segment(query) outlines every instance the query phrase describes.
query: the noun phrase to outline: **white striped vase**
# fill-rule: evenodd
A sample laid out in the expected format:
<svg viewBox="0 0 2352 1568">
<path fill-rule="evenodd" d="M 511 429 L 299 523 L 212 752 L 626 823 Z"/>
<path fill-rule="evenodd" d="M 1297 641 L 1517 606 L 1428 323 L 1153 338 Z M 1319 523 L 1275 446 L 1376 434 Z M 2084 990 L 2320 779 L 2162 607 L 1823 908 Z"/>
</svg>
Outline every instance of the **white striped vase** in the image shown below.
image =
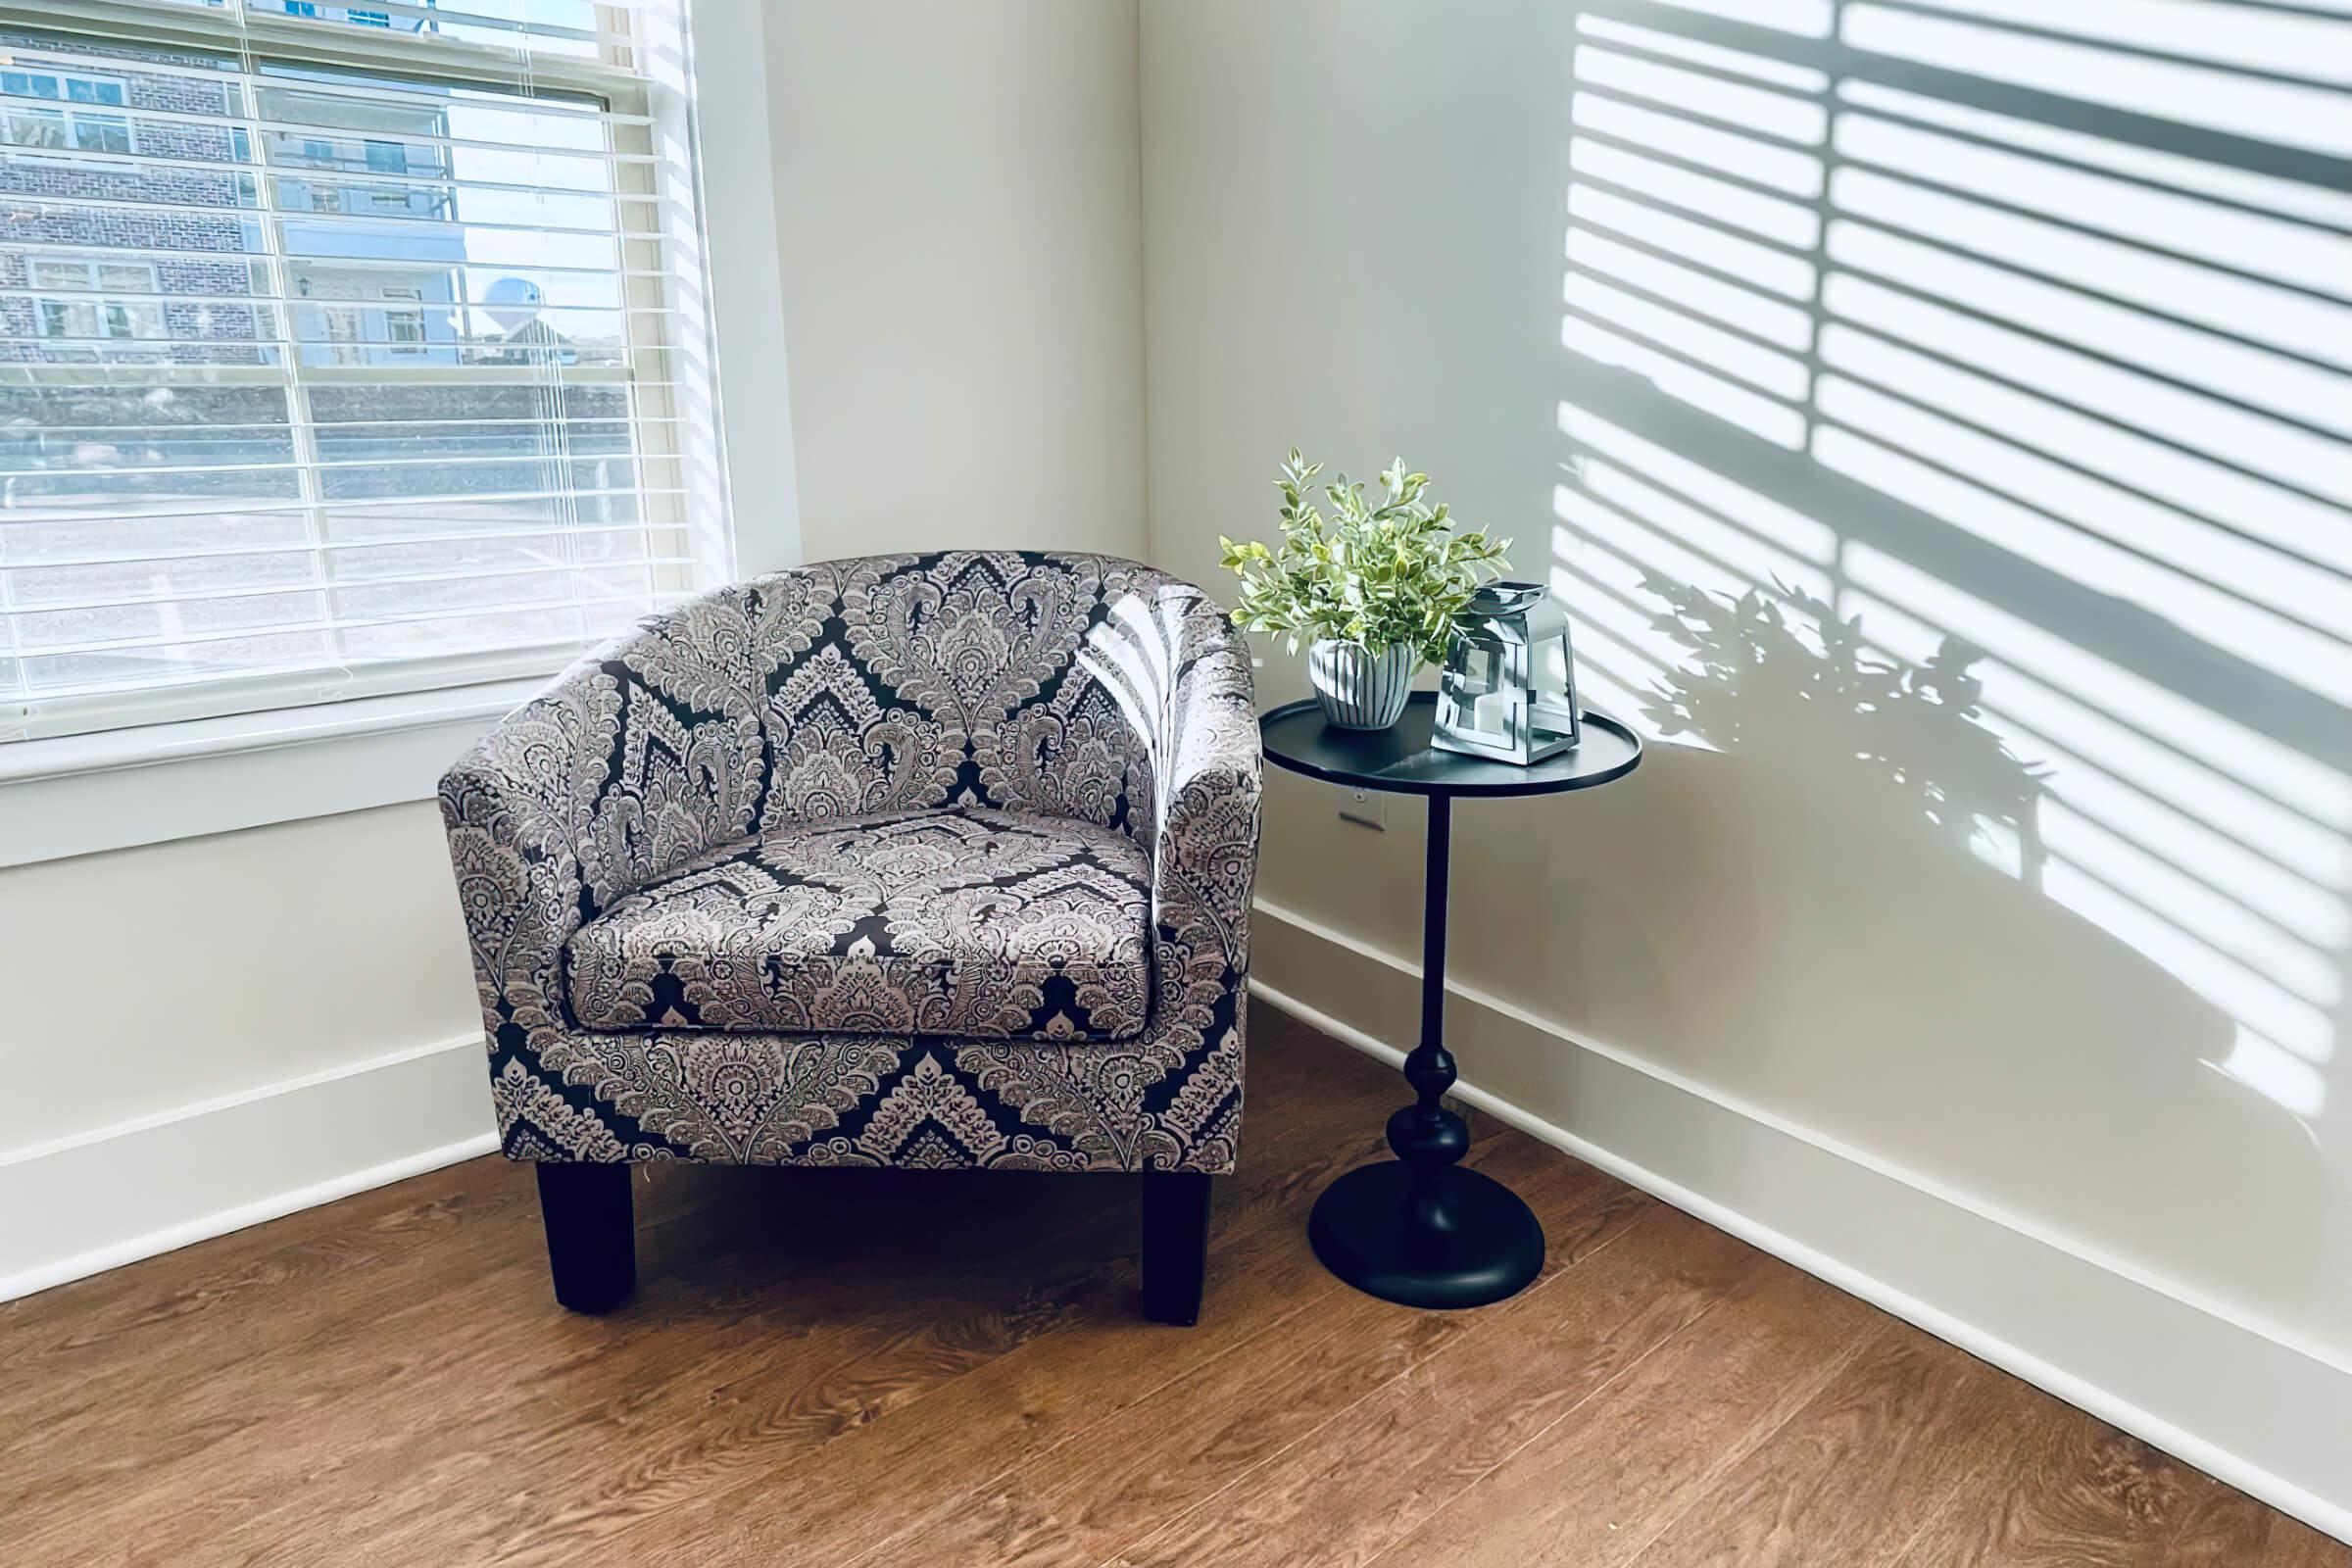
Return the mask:
<svg viewBox="0 0 2352 1568">
<path fill-rule="evenodd" d="M 1309 677 L 1328 723 L 1341 729 L 1377 730 L 1393 726 L 1403 713 L 1421 659 L 1411 645 L 1396 645 L 1376 653 L 1360 644 L 1327 639 L 1311 643 L 1308 662 Z"/>
</svg>

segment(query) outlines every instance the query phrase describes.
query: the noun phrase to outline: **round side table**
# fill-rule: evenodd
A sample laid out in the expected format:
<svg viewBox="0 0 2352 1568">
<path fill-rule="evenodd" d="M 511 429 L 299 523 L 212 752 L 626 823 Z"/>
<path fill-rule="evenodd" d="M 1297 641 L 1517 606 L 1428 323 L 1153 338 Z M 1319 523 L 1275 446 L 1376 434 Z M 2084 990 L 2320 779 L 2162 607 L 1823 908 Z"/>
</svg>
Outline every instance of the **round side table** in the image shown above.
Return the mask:
<svg viewBox="0 0 2352 1568">
<path fill-rule="evenodd" d="M 1391 1117 L 1386 1134 L 1396 1158 L 1360 1167 L 1338 1178 L 1318 1199 L 1310 1218 L 1309 1239 L 1322 1263 L 1346 1283 L 1388 1300 L 1422 1307 L 1469 1307 L 1506 1298 L 1530 1283 L 1542 1267 L 1545 1240 L 1532 1211 L 1516 1194 L 1488 1176 L 1457 1164 L 1469 1147 L 1466 1123 L 1441 1102 L 1458 1075 L 1443 1037 L 1451 802 L 1455 799 L 1542 795 L 1592 787 L 1626 776 L 1642 760 L 1640 737 L 1615 719 L 1587 710 L 1578 749 L 1526 767 L 1432 749 L 1436 694 L 1417 691 L 1397 725 L 1377 732 L 1328 726 L 1314 699 L 1286 704 L 1261 715 L 1265 759 L 1292 771 L 1355 788 L 1420 795 L 1428 798 L 1420 1037 L 1401 1069 L 1417 1099 Z"/>
</svg>

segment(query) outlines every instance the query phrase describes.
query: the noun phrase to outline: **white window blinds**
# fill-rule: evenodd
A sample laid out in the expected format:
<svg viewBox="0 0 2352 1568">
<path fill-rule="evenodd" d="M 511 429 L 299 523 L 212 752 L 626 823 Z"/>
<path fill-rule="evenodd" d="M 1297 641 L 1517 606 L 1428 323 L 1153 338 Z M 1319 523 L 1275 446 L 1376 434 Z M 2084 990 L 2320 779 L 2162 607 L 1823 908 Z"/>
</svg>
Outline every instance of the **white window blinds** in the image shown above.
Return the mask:
<svg viewBox="0 0 2352 1568">
<path fill-rule="evenodd" d="M 0 740 L 545 673 L 587 643 L 726 574 L 683 51 L 677 1 L 487 0 L 352 7 L 289 0 L 56 0 L 36 8 L 0 5 Z"/>
</svg>

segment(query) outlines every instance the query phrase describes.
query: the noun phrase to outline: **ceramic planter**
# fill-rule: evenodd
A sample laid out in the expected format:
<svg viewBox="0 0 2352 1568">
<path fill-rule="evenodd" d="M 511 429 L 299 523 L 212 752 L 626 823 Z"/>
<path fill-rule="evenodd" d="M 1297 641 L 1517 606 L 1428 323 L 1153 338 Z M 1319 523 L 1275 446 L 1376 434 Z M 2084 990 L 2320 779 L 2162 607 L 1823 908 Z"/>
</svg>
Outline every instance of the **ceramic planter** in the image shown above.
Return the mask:
<svg viewBox="0 0 2352 1568">
<path fill-rule="evenodd" d="M 1417 650 L 1405 644 L 1375 652 L 1360 644 L 1327 639 L 1313 642 L 1308 650 L 1309 680 L 1329 723 L 1342 729 L 1380 730 L 1395 724 L 1403 712 L 1420 661 Z"/>
</svg>

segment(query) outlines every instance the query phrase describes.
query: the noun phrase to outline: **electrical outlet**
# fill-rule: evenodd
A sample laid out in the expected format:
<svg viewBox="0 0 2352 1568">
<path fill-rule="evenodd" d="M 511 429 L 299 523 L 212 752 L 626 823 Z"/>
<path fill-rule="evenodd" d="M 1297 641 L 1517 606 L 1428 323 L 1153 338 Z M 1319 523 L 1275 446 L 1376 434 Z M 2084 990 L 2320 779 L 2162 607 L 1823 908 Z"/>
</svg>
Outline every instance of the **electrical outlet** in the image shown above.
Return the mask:
<svg viewBox="0 0 2352 1568">
<path fill-rule="evenodd" d="M 1385 832 L 1386 793 L 1363 789 L 1347 789 L 1338 814 L 1342 820 L 1376 831 Z"/>
</svg>

